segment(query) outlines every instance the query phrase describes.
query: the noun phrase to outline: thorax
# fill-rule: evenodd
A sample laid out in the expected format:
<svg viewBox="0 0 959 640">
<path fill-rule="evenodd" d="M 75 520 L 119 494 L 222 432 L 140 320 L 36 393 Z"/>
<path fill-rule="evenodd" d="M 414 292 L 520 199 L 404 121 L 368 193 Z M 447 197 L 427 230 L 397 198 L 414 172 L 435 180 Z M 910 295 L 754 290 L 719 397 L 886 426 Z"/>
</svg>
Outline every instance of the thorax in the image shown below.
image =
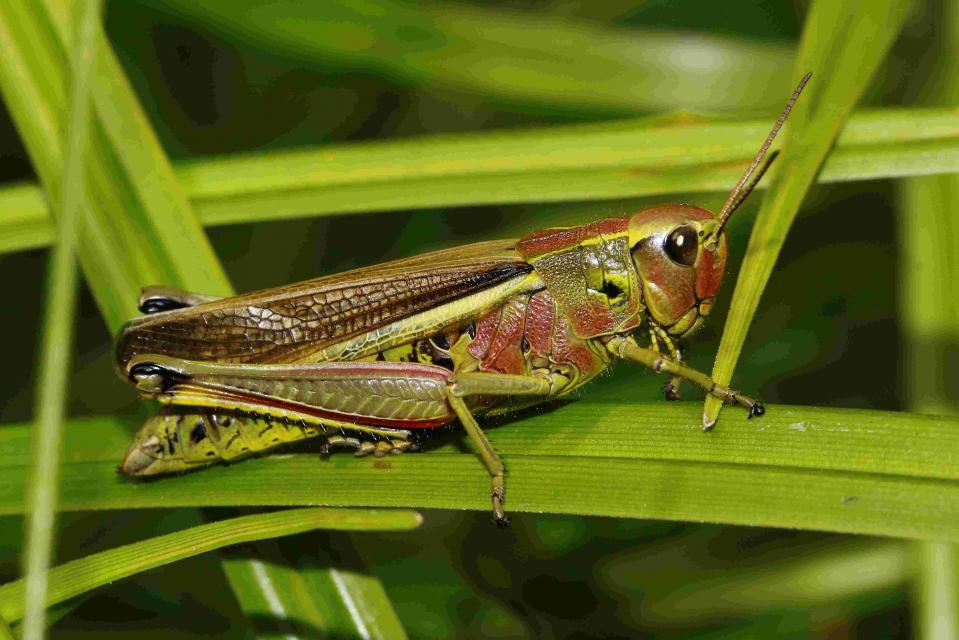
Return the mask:
<svg viewBox="0 0 959 640">
<path fill-rule="evenodd" d="M 515 294 L 496 307 L 483 313 L 465 325 L 453 325 L 442 328 L 434 334 L 367 356 L 365 360 L 416 362 L 438 365 L 455 372 L 481 371 L 519 375 L 541 375 L 564 381 L 558 394 L 565 394 L 595 377 L 609 365 L 610 357 L 598 339 L 585 339 L 577 336 L 570 321 L 547 288 L 535 292 Z"/>
</svg>

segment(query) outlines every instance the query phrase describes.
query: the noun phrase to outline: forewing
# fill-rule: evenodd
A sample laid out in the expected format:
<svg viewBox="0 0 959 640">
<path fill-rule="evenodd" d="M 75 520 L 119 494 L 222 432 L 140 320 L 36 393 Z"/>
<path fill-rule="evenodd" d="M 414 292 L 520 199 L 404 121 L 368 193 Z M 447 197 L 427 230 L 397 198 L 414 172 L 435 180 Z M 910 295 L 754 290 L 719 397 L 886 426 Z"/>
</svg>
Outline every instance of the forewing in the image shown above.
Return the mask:
<svg viewBox="0 0 959 640">
<path fill-rule="evenodd" d="M 152 353 L 193 360 L 233 363 L 290 363 L 308 360 L 310 355 L 326 347 L 437 307 L 446 303 L 529 273 L 532 268 L 514 251 L 515 241 L 505 240 L 480 243 L 431 253 L 290 285 L 136 318 L 124 326 L 117 343 L 117 362 L 122 371 L 127 362 L 136 355 Z"/>
</svg>

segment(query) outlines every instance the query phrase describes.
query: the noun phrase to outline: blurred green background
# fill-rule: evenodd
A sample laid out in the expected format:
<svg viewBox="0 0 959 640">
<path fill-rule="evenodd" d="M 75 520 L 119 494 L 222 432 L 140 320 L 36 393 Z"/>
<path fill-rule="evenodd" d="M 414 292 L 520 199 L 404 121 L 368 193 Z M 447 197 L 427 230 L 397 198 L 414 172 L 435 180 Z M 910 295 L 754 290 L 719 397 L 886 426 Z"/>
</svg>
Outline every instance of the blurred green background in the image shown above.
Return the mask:
<svg viewBox="0 0 959 640">
<path fill-rule="evenodd" d="M 133 0 L 106 3 L 105 30 L 163 146 L 175 162 L 203 156 L 416 136 L 597 121 L 688 110 L 737 118 L 777 114 L 790 88 L 791 64 L 808 3 L 731 0 L 727 2 L 577 1 L 249 3 Z M 756 637 L 911 637 L 915 610 L 909 590 L 916 552 L 903 543 L 819 533 L 520 513 L 507 533 L 492 529 L 487 513 L 425 511 L 425 525 L 412 533 L 354 535 L 353 544 L 381 581 L 410 637 Z M 906 361 L 913 352 L 900 322 L 903 246 L 899 181 L 869 181 L 816 186 L 807 199 L 780 257 L 747 340 L 734 384 L 772 403 L 901 410 L 914 406 Z M 725 194 L 692 192 L 642 199 L 387 211 L 208 227 L 216 252 L 238 292 L 268 287 L 437 248 L 632 212 L 660 201 L 694 202 L 716 210 Z M 215 557 L 209 554 L 134 577 L 87 598 L 52 627 L 53 637 L 235 637 L 320 634 L 306 623 L 252 620 L 240 609 Z M 32 249 L 0 256 L 0 323 L 5 333 L 5 365 L 0 371 L 0 422 L 24 422 L 31 416 L 47 251 Z M 930 0 L 910 19 L 863 101 L 870 106 L 913 105 L 938 100 L 934 85 L 957 64 L 942 59 L 944 1 Z M 85 285 L 81 295 L 68 415 L 130 415 L 131 431 L 146 409 L 112 371 L 111 335 Z M 193 511 L 159 510 L 154 513 L 63 514 L 57 561 L 197 523 Z M 736 273 L 760 198 L 754 196 L 732 223 L 730 269 L 716 314 L 688 352 L 693 367 L 710 371 Z M 655 400 L 662 381 L 648 373 L 620 367 L 586 392 Z M 0 168 L 4 182 L 33 180 L 33 170 L 8 114 L 0 115 Z M 269 562 L 299 567 L 315 561 L 303 549 L 324 548 L 332 534 L 305 534 L 273 544 Z M 0 578 L 16 578 L 22 518 L 0 517 Z M 945 363 L 946 398 L 958 396 L 959 343 L 926 345 Z M 262 548 L 239 547 L 227 556 L 262 555 Z"/>
</svg>

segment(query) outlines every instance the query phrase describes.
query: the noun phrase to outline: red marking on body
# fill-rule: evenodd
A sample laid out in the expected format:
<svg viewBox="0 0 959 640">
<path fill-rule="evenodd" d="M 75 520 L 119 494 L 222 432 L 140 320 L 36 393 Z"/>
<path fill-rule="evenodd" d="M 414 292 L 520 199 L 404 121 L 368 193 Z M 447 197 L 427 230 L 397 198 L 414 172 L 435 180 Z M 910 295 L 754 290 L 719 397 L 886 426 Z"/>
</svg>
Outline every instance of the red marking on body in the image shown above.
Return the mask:
<svg viewBox="0 0 959 640">
<path fill-rule="evenodd" d="M 577 246 L 579 242 L 579 236 L 577 227 L 567 229 L 550 229 L 537 231 L 529 234 L 518 241 L 517 250 L 524 258 L 530 259 L 550 253 Z"/>
<path fill-rule="evenodd" d="M 513 298 L 503 305 L 501 310 L 498 324 L 488 350 L 480 365 L 482 370 L 502 373 L 521 374 L 525 372 L 525 359 L 522 348 L 522 341 L 524 336 L 527 307 L 526 301 L 521 298 Z"/>
<path fill-rule="evenodd" d="M 533 232 L 519 240 L 516 246 L 517 250 L 524 259 L 530 260 L 543 255 L 576 247 L 582 242 L 590 239 L 598 235 L 616 235 L 628 232 L 629 217 L 608 218 L 577 227 L 549 229 Z"/>
<path fill-rule="evenodd" d="M 589 348 L 588 343 L 577 336 L 569 322 L 564 317 L 559 317 L 555 323 L 551 341 L 551 358 L 554 362 L 573 365 L 580 373 L 587 374 L 604 368 L 606 364 L 600 357 Z"/>
<path fill-rule="evenodd" d="M 293 378 L 316 377 L 332 380 L 356 378 L 408 378 L 413 377 L 446 383 L 452 372 L 439 366 L 424 363 L 385 361 L 341 361 L 281 366 L 283 365 L 269 365 L 275 368 L 270 372 L 270 378 Z"/>
<path fill-rule="evenodd" d="M 643 244 L 634 253 L 642 280 L 646 304 L 655 320 L 664 325 L 671 325 L 696 304 L 694 274 L 690 268 L 675 264 L 666 256 L 658 245 Z"/>
<path fill-rule="evenodd" d="M 727 245 L 724 237 L 715 252 L 702 251 L 696 266 L 696 295 L 699 300 L 715 297 L 718 291 L 723 277 L 727 255 Z"/>
<path fill-rule="evenodd" d="M 527 357 L 523 350 L 523 337 L 527 340 L 532 354 L 545 358 L 558 365 L 570 365 L 583 375 L 591 376 L 606 366 L 606 362 L 590 348 L 588 341 L 578 337 L 568 319 L 558 312 L 556 300 L 549 290 L 543 290 L 528 298 L 513 298 L 502 307 L 489 313 L 478 322 L 476 341 L 470 345 L 470 352 L 481 361 L 480 369 L 484 371 L 517 374 L 526 374 L 529 370 Z M 474 352 L 473 348 L 483 336 L 481 345 L 490 345 L 489 349 L 477 348 Z"/>
<path fill-rule="evenodd" d="M 525 333 L 530 345 L 532 354 L 542 357 L 548 357 L 551 352 L 551 337 L 553 333 L 556 316 L 556 303 L 547 289 L 533 295 L 528 304 Z"/>
<path fill-rule="evenodd" d="M 609 332 L 615 325 L 615 320 L 606 301 L 598 298 L 591 298 L 584 304 L 578 306 L 570 319 L 578 329 L 578 333 L 584 336 L 594 336 Z"/>
<path fill-rule="evenodd" d="M 563 229 L 550 229 L 532 233 L 518 241 L 516 248 L 522 257 L 532 264 L 535 271 L 540 276 L 579 336 L 585 339 L 638 327 L 641 308 L 640 285 L 631 261 L 629 244 L 629 218 L 610 218 L 573 228 Z M 614 274 L 621 284 L 626 283 L 627 303 L 612 309 L 606 296 L 600 293 L 605 272 Z"/>
<path fill-rule="evenodd" d="M 475 336 L 468 348 L 469 353 L 481 361 L 485 359 L 495 336 L 498 325 L 500 321 L 501 312 L 501 308 L 496 308 L 479 318 L 475 324 Z"/>
</svg>

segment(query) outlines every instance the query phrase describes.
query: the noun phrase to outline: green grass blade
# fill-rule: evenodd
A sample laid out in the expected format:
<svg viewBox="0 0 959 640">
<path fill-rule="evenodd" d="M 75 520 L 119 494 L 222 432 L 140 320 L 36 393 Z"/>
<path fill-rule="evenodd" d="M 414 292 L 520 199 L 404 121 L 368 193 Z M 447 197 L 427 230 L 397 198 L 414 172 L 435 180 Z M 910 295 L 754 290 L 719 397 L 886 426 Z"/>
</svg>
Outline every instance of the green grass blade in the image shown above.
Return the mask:
<svg viewBox="0 0 959 640">
<path fill-rule="evenodd" d="M 723 430 L 705 435 L 699 430 L 695 403 L 676 405 L 580 401 L 487 430 L 490 438 L 509 468 L 510 510 L 536 511 L 790 527 L 928 539 L 959 540 L 959 419 L 884 412 L 777 406 L 761 422 L 734 415 Z M 450 441 L 426 453 L 370 460 L 336 455 L 318 465 L 315 452 L 272 456 L 147 483 L 128 482 L 116 476 L 115 467 L 127 445 L 129 428 L 111 418 L 76 423 L 69 433 L 62 502 L 65 509 L 82 509 L 269 504 L 284 505 L 320 504 L 488 509 L 488 477 L 477 458 Z M 25 454 L 24 427 L 10 426 L 0 430 L 0 513 L 18 513 L 23 510 L 21 471 Z"/>
<path fill-rule="evenodd" d="M 98 61 L 103 71 L 92 78 L 92 93 L 105 144 L 116 150 L 113 169 L 115 176 L 125 178 L 132 186 L 138 204 L 126 214 L 147 229 L 157 257 L 166 259 L 177 283 L 188 283 L 197 288 L 214 293 L 225 293 L 230 290 L 227 278 L 173 173 L 172 167 L 105 37 L 101 33 Z M 46 14 L 60 41 L 64 43 L 71 24 L 69 5 L 51 0 L 44 0 Z"/>
<path fill-rule="evenodd" d="M 264 541 L 257 545 L 256 558 L 232 558 L 225 554 L 221 561 L 221 565 L 240 607 L 248 618 L 254 636 L 259 638 L 284 637 L 300 638 L 314 636 L 323 637 L 329 630 L 328 619 L 320 613 L 316 598 L 301 599 L 296 596 L 309 593 L 301 576 L 302 572 L 291 569 L 280 563 L 274 563 L 265 556 L 270 547 Z"/>
<path fill-rule="evenodd" d="M 348 606 L 351 620 L 356 627 L 360 637 L 401 639 L 407 636 L 380 581 L 368 571 L 332 566 L 322 571 L 315 571 L 307 574 L 307 579 L 316 591 L 330 589 L 326 586 L 329 582 L 341 596 L 340 601 Z"/>
<path fill-rule="evenodd" d="M 779 168 L 756 220 L 739 275 L 712 375 L 717 384 L 728 385 L 758 303 L 796 213 L 842 127 L 912 9 L 914 3 L 895 0 L 881 0 L 872 2 L 815 0 L 804 27 L 795 77 L 800 77 L 810 70 L 815 74 L 793 113 L 778 162 Z M 716 421 L 723 404 L 716 397 L 708 396 L 704 407 L 703 426 L 709 429 Z"/>
<path fill-rule="evenodd" d="M 629 606 L 633 619 L 662 621 L 662 626 L 718 626 L 719 621 L 747 623 L 757 617 L 779 619 L 788 612 L 803 617 L 821 607 L 841 605 L 844 610 L 859 610 L 867 603 L 891 599 L 888 594 L 902 594 L 912 575 L 910 544 L 903 541 L 810 534 L 737 530 L 725 526 L 686 527 L 684 532 L 604 557 L 593 570 L 602 588 Z M 750 542 L 770 536 L 776 544 L 753 546 Z M 734 553 L 716 552 L 735 540 Z"/>
<path fill-rule="evenodd" d="M 224 290 L 225 279 L 199 225 L 189 223 L 188 201 L 175 195 L 179 190 L 151 131 L 101 34 L 96 55 L 99 72 L 91 78 L 96 118 L 88 151 L 86 197 L 91 204 L 78 233 L 79 257 L 98 303 L 109 325 L 114 329 L 135 312 L 135 302 L 140 287 L 149 282 L 202 283 L 207 290 Z M 40 4 L 11 2 L 0 17 L 0 30 L 4 43 L 0 65 L 0 88 L 50 201 L 58 201 L 63 182 L 62 165 L 64 150 L 61 140 L 65 129 L 67 66 L 65 38 L 70 19 L 69 6 L 58 2 L 47 16 Z M 152 170 L 146 169 L 147 157 L 162 158 Z M 62 25 L 59 32 L 50 28 L 51 24 Z"/>
<path fill-rule="evenodd" d="M 0 65 L 0 89 L 49 200 L 59 202 L 63 181 L 62 171 L 64 152 L 62 133 L 65 129 L 67 68 L 66 48 L 47 27 L 32 3 L 10 2 L 0 16 L 0 34 L 4 43 Z M 138 246 L 143 238 L 131 229 L 109 223 L 111 219 L 122 220 L 127 203 L 121 194 L 130 194 L 130 185 L 113 174 L 109 148 L 101 143 L 102 130 L 95 124 L 91 129 L 91 143 L 88 148 L 84 210 L 88 212 L 81 223 L 77 239 L 81 263 L 90 281 L 99 284 L 93 291 L 108 322 L 115 326 L 135 308 L 135 301 L 128 299 L 139 287 L 118 264 L 117 255 L 126 255 L 126 248 L 135 261 L 142 247 L 150 256 L 150 248 Z M 162 270 L 148 271 L 154 277 L 161 277 Z"/>
<path fill-rule="evenodd" d="M 953 389 L 954 380 L 945 375 L 948 349 L 959 340 L 959 285 L 955 276 L 959 268 L 959 251 L 955 245 L 959 240 L 959 176 L 949 175 L 913 178 L 902 183 L 902 214 L 900 218 L 903 261 L 901 266 L 900 287 L 902 298 L 899 314 L 908 342 L 903 354 L 907 374 L 905 394 L 910 407 L 919 412 L 936 413 L 956 413 L 959 408 Z"/>
<path fill-rule="evenodd" d="M 275 635 L 341 637 L 402 638 L 406 635 L 380 582 L 351 547 L 349 540 L 328 533 L 322 540 L 293 538 L 258 545 L 258 558 L 252 562 L 239 561 L 228 556 L 223 560 L 227 575 L 243 609 L 252 620 L 258 636 Z"/>
<path fill-rule="evenodd" d="M 959 630 L 957 623 L 957 607 L 959 607 L 959 556 L 956 543 L 924 541 L 917 544 L 913 558 L 915 571 L 914 582 L 915 605 L 917 609 L 915 623 L 916 637 L 940 640 L 955 639 Z"/>
<path fill-rule="evenodd" d="M 249 0 L 215 0 L 197 3 L 179 0 L 148 3 L 232 38 L 296 60 L 296 64 L 371 71 L 405 84 L 483 96 L 484 101 L 502 102 L 516 109 L 538 109 L 563 115 L 652 111 L 683 107 L 715 110 L 774 109 L 770 92 L 785 92 L 789 68 L 795 53 L 789 44 L 653 29 L 608 28 L 591 21 L 528 12 L 445 3 L 415 6 L 384 0 L 304 4 L 291 11 L 290 5 Z"/>
<path fill-rule="evenodd" d="M 32 184 L 22 183 L 0 187 L 0 211 L 4 212 L 0 225 L 0 254 L 43 247 L 53 244 L 55 236 L 54 225 L 48 211 L 47 203 L 39 187 Z"/>
<path fill-rule="evenodd" d="M 120 579 L 179 560 L 234 544 L 285 536 L 321 528 L 348 531 L 380 531 L 413 529 L 421 523 L 421 517 L 415 512 L 396 510 L 387 511 L 307 508 L 244 516 L 206 524 L 98 553 L 52 568 L 46 605 L 57 603 Z M 24 583 L 20 580 L 0 586 L 0 617 L 9 622 L 18 620 L 23 614 Z"/>
<path fill-rule="evenodd" d="M 402 141 L 336 145 L 304 150 L 263 153 L 184 163 L 179 174 L 205 224 L 237 223 L 281 217 L 442 206 L 605 199 L 696 191 L 729 191 L 770 128 L 772 120 L 710 121 L 680 116 L 668 119 L 647 119 L 599 124 L 462 135 L 440 135 Z M 897 176 L 914 172 L 956 171 L 959 167 L 959 114 L 952 109 L 933 111 L 888 110 L 863 114 L 852 121 L 841 139 L 834 165 L 825 168 L 822 181 L 834 181 Z"/>
<path fill-rule="evenodd" d="M 23 637 L 29 640 L 43 638 L 45 628 L 44 603 L 49 586 L 48 570 L 54 546 L 55 518 L 58 496 L 63 424 L 66 413 L 68 378 L 70 370 L 77 289 L 77 272 L 75 239 L 84 198 L 85 154 L 90 128 L 90 79 L 95 72 L 93 55 L 100 18 L 100 1 L 86 0 L 80 3 L 80 13 L 74 37 L 70 119 L 67 131 L 65 182 L 58 214 L 56 240 L 51 253 L 46 312 L 41 344 L 37 403 L 35 408 L 36 424 L 33 435 L 31 462 L 27 483 L 28 516 L 26 520 L 23 603 L 24 611 Z"/>
<path fill-rule="evenodd" d="M 682 585 L 670 591 L 644 594 L 641 607 L 642 619 L 679 622 L 689 625 L 722 617 L 736 619 L 769 610 L 787 611 L 835 604 L 870 593 L 882 593 L 906 585 L 910 578 L 913 558 L 908 545 L 900 541 L 857 540 L 838 543 L 814 553 L 802 553 L 796 558 L 779 561 L 772 566 L 760 566 Z"/>
<path fill-rule="evenodd" d="M 368 211 L 502 203 L 585 200 L 729 190 L 773 122 L 768 119 L 720 122 L 680 116 L 666 121 L 659 119 L 452 136 L 446 135 L 391 142 L 338 145 L 183 161 L 174 170 L 202 223 L 206 226 Z M 895 109 L 857 113 L 851 117 L 817 179 L 821 183 L 955 172 L 959 171 L 959 114 L 953 109 Z M 53 235 L 41 194 L 34 188 L 18 185 L 0 189 L 0 203 L 16 217 L 0 219 L 0 252 L 44 246 Z"/>
<path fill-rule="evenodd" d="M 910 409 L 920 412 L 957 415 L 959 402 L 954 393 L 954 378 L 949 375 L 950 359 L 959 341 L 959 284 L 955 281 L 959 268 L 959 174 L 908 179 L 901 183 L 900 242 L 900 320 L 903 331 L 904 400 Z M 924 542 L 917 545 L 914 587 L 914 627 L 917 638 L 959 639 L 959 546 L 940 542 Z M 950 0 L 937 6 L 940 12 L 937 33 L 941 41 L 934 43 L 942 61 L 925 83 L 923 103 L 955 106 L 959 101 L 959 2 Z"/>
<path fill-rule="evenodd" d="M 45 614 L 46 622 L 48 629 L 73 611 L 85 601 L 85 597 L 81 595 L 75 598 L 69 599 L 60 603 L 51 605 L 45 609 Z M 10 626 L 14 638 L 23 638 L 23 619 L 19 622 Z M 0 638 L 4 637 L 0 634 Z"/>
</svg>

